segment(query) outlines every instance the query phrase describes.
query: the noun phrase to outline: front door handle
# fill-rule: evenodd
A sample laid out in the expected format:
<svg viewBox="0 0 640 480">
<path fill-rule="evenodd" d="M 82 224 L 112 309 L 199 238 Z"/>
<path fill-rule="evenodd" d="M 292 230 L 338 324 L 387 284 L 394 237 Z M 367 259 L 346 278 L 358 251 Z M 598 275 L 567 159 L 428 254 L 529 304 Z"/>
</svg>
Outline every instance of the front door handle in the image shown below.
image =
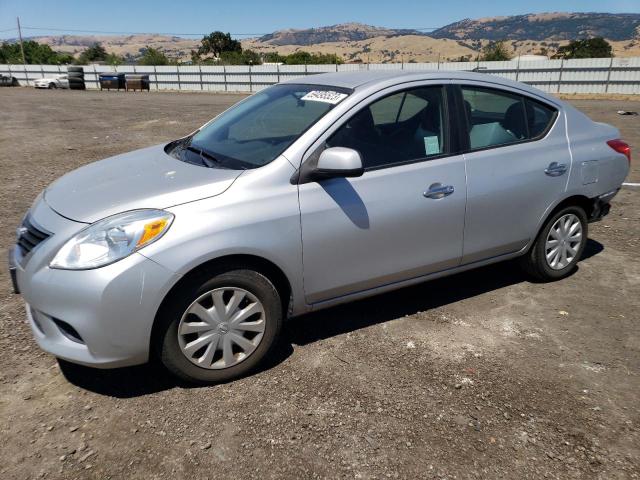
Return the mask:
<svg viewBox="0 0 640 480">
<path fill-rule="evenodd" d="M 424 197 L 432 199 L 439 199 L 454 193 L 454 187 L 451 185 L 443 185 L 440 183 L 435 183 L 430 185 L 429 189 L 423 193 Z"/>
<path fill-rule="evenodd" d="M 560 176 L 564 174 L 567 170 L 567 166 L 564 164 L 560 164 L 556 162 L 552 162 L 544 171 L 546 175 L 551 176 Z"/>
</svg>

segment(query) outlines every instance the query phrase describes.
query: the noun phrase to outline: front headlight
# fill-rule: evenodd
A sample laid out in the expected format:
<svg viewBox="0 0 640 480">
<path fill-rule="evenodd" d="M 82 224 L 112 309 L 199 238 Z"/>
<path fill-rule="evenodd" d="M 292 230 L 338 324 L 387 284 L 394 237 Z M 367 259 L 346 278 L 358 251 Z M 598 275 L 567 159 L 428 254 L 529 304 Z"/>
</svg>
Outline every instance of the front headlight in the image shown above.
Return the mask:
<svg viewBox="0 0 640 480">
<path fill-rule="evenodd" d="M 143 209 L 126 212 L 103 219 L 89 226 L 77 234 L 63 245 L 50 263 L 51 268 L 76 270 L 97 268 L 113 263 L 135 252 L 159 239 L 169 228 L 174 218 L 173 214 L 160 210 Z"/>
</svg>

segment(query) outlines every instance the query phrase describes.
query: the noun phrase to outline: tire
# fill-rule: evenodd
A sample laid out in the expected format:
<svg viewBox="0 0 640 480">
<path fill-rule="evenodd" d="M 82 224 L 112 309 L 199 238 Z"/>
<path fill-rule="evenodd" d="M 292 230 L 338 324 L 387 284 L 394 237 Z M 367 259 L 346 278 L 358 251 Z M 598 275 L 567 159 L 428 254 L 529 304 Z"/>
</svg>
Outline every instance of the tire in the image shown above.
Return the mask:
<svg viewBox="0 0 640 480">
<path fill-rule="evenodd" d="M 67 72 L 69 73 L 74 72 L 84 73 L 84 70 L 82 66 L 68 66 L 67 68 Z"/>
<path fill-rule="evenodd" d="M 70 72 L 67 75 L 69 80 L 70 79 L 77 79 L 84 80 L 84 73 L 78 72 Z"/>
<path fill-rule="evenodd" d="M 537 280 L 545 282 L 558 280 L 566 277 L 573 273 L 582 255 L 587 241 L 588 233 L 587 216 L 583 208 L 576 206 L 568 206 L 554 213 L 544 224 L 529 252 L 521 258 L 521 265 L 526 272 Z M 561 223 L 567 223 L 570 219 L 571 223 L 567 228 L 569 232 L 563 231 Z M 579 241 L 576 240 L 576 233 L 570 234 L 573 228 L 580 231 Z M 551 232 L 553 226 L 555 235 L 558 239 L 555 243 L 547 243 L 555 240 Z M 576 252 L 573 253 L 562 246 L 567 245 Z M 562 261 L 562 253 L 563 249 L 567 255 Z M 558 251 L 557 255 L 553 253 L 555 247 Z M 580 227 L 573 227 L 577 222 Z"/>
<path fill-rule="evenodd" d="M 56 89 L 57 87 L 54 83 L 50 83 L 48 86 L 48 89 Z"/>
<path fill-rule="evenodd" d="M 278 291 L 267 277 L 253 270 L 238 269 L 228 271 L 207 279 L 193 282 L 172 295 L 171 300 L 163 302 L 158 318 L 158 335 L 154 335 L 155 349 L 162 364 L 172 373 L 186 382 L 204 385 L 225 382 L 245 375 L 264 362 L 278 341 L 283 319 L 282 305 Z M 199 307 L 204 307 L 217 312 L 223 312 L 230 308 L 235 310 L 219 315 L 214 313 L 212 317 L 207 317 Z M 237 315 L 242 310 L 248 313 L 256 312 L 234 323 L 234 311 Z M 235 309 L 232 304 L 240 298 L 244 298 Z M 187 333 L 194 328 L 200 328 L 198 332 Z M 239 336 L 244 337 L 240 343 L 236 342 Z M 191 312 L 195 310 L 201 313 L 197 316 Z M 220 316 L 224 316 L 224 321 L 219 322 Z M 218 304 L 213 301 L 214 296 L 218 299 Z M 255 331 L 246 331 L 248 327 Z"/>
<path fill-rule="evenodd" d="M 72 77 L 68 79 L 70 89 L 79 90 L 84 90 L 86 89 L 86 85 L 84 81 L 85 80 L 73 78 Z"/>
</svg>

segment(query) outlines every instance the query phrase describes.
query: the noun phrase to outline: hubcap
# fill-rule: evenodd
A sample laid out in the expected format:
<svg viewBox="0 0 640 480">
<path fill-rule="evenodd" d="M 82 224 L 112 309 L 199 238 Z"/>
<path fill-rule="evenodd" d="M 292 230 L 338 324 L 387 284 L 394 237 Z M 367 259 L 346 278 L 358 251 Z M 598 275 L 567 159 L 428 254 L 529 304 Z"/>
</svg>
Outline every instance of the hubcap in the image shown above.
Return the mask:
<svg viewBox="0 0 640 480">
<path fill-rule="evenodd" d="M 178 341 L 182 352 L 188 360 L 200 367 L 211 369 L 223 369 L 238 364 L 250 356 L 260 344 L 264 334 L 266 322 L 263 306 L 255 296 L 246 290 L 235 287 L 215 289 L 200 296 L 187 308 L 180 321 L 178 328 Z"/>
<path fill-rule="evenodd" d="M 547 263 L 553 270 L 560 270 L 566 267 L 575 260 L 582 241 L 582 225 L 578 217 L 573 214 L 566 214 L 558 219 L 553 225 L 550 230 L 545 245 L 545 255 Z"/>
</svg>

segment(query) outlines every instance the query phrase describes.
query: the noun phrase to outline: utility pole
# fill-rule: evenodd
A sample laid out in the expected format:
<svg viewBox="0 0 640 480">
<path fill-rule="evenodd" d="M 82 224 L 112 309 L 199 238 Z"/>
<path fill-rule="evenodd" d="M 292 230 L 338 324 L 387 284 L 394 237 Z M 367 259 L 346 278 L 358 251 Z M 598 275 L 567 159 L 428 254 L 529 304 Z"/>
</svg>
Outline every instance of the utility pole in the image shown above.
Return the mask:
<svg viewBox="0 0 640 480">
<path fill-rule="evenodd" d="M 28 72 L 27 74 L 26 66 L 26 62 L 23 45 L 23 42 L 19 17 L 16 17 L 19 36 L 19 40 L 21 52 L 22 59 L 25 73 L 25 77 L 27 85 L 29 85 Z"/>
</svg>

